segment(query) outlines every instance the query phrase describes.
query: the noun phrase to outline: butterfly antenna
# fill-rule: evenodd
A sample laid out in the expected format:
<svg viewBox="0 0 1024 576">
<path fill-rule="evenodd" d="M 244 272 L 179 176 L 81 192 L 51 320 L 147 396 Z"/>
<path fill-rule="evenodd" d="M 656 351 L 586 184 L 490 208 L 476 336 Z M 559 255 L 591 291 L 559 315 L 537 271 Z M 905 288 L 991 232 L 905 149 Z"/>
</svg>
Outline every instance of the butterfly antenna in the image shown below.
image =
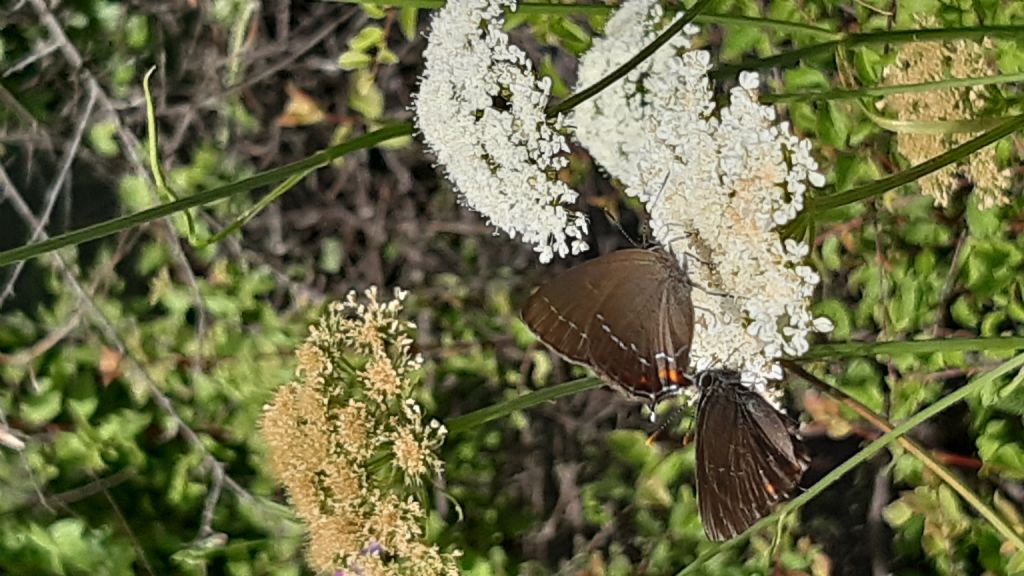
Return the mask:
<svg viewBox="0 0 1024 576">
<path fill-rule="evenodd" d="M 686 406 L 677 404 L 662 420 L 655 430 L 650 433 L 646 442 L 648 446 L 653 445 L 668 426 L 677 420 L 680 414 L 685 410 Z M 652 406 L 651 408 L 652 422 L 656 416 Z"/>
<path fill-rule="evenodd" d="M 730 364 L 732 358 L 734 357 L 738 350 L 737 348 L 733 348 L 732 350 L 727 357 L 723 365 L 726 368 L 728 368 Z M 742 379 L 742 374 L 741 376 L 741 381 Z"/>
<path fill-rule="evenodd" d="M 608 208 L 604 206 L 603 210 L 607 219 L 614 225 L 633 247 L 640 247 L 636 241 L 629 235 L 622 225 L 620 219 Z"/>
<path fill-rule="evenodd" d="M 665 190 L 666 190 L 668 181 L 671 175 L 671 170 L 668 169 L 656 195 L 649 201 L 645 203 L 645 207 L 648 217 L 648 221 L 645 227 L 645 231 L 648 231 L 653 237 L 653 231 L 649 224 L 649 219 L 654 207 L 660 202 Z M 670 243 L 663 243 L 667 249 L 670 245 Z"/>
<path fill-rule="evenodd" d="M 666 171 L 666 175 L 661 184 L 658 192 L 654 199 L 648 204 L 651 206 L 656 206 L 660 201 L 664 192 L 667 187 L 667 183 L 671 175 L 671 169 Z"/>
</svg>

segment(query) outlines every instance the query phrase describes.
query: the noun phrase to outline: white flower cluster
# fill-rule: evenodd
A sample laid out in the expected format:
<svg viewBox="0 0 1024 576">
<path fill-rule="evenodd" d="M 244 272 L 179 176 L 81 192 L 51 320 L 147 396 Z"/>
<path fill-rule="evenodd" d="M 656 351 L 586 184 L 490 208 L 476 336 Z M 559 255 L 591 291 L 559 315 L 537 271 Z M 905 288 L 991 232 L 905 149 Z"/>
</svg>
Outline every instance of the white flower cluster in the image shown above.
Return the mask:
<svg viewBox="0 0 1024 576">
<path fill-rule="evenodd" d="M 807 185 L 822 186 L 825 181 L 810 153 L 810 142 L 792 136 L 787 122 L 778 122 L 773 109 L 756 103 L 758 76 L 753 73 L 740 74 L 740 86 L 731 90 L 730 106 L 716 110 L 708 77 L 710 57 L 706 51 L 688 50 L 689 42 L 680 38 L 671 49 L 657 52 L 638 75 L 633 75 L 579 107 L 574 119 L 579 139 L 606 169 L 626 185 L 628 192 L 646 202 L 654 237 L 680 259 L 697 287 L 692 292 L 697 317 L 691 359 L 697 370 L 713 367 L 739 368 L 746 381 L 762 387 L 769 380 L 781 378 L 783 372 L 775 360 L 784 354 L 798 356 L 808 350 L 807 334 L 832 330 L 830 321 L 812 316 L 807 305 L 820 277 L 802 262 L 810 250 L 805 243 L 780 238 L 778 227 L 792 220 L 801 208 Z M 630 0 L 608 21 L 608 32 L 631 43 L 632 50 L 657 35 L 662 20 L 660 8 L 653 0 Z M 583 85 L 607 74 L 628 57 L 630 51 L 616 39 L 597 42 L 581 60 L 579 76 Z"/>
<path fill-rule="evenodd" d="M 468 205 L 513 238 L 520 234 L 524 242 L 534 245 L 543 263 L 551 260 L 554 255 L 576 254 L 586 250 L 587 222 L 583 214 L 570 208 L 578 194 L 557 178 L 557 172 L 567 165 L 568 146 L 560 131 L 565 128 L 562 118 L 548 119 L 543 111 L 549 99 L 550 79 L 536 80 L 532 65 L 522 50 L 510 45 L 503 28 L 503 8 L 515 8 L 514 0 L 451 0 L 433 17 L 428 47 L 424 50 L 425 70 L 415 102 L 416 123 L 425 140 Z"/>
<path fill-rule="evenodd" d="M 647 131 L 655 93 L 660 87 L 650 82 L 661 82 L 669 72 L 664 67 L 673 65 L 678 50 L 690 48 L 689 36 L 699 31 L 695 26 L 687 26 L 682 35 L 677 35 L 624 77 L 593 97 L 583 102 L 572 111 L 571 123 L 576 125 L 576 137 L 601 166 L 612 176 L 627 184 L 627 193 L 634 195 L 641 191 L 630 184 L 639 181 L 640 163 L 646 142 L 651 136 Z M 650 44 L 658 35 L 659 22 L 663 19 L 662 8 L 657 0 L 634 0 L 623 4 L 607 22 L 604 37 L 595 38 L 590 50 L 581 57 L 577 75 L 577 91 L 593 85 L 630 59 L 640 47 Z M 689 97 L 697 99 L 712 111 L 711 93 L 706 70 L 694 74 L 696 68 L 683 68 L 676 71 L 682 75 L 676 81 L 688 83 L 693 90 Z"/>
</svg>

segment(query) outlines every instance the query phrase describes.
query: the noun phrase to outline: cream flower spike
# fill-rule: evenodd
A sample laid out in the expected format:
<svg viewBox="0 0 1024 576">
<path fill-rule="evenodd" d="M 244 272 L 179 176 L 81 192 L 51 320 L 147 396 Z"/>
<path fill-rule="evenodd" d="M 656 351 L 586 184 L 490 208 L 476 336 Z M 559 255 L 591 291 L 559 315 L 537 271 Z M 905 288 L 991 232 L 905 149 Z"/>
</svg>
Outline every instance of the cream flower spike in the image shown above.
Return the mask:
<svg viewBox="0 0 1024 576">
<path fill-rule="evenodd" d="M 306 341 L 298 348 L 295 380 L 279 388 L 260 421 L 272 472 L 287 491 L 289 500 L 308 530 L 307 559 L 318 573 L 399 575 L 418 574 L 458 576 L 459 550 L 444 551 L 426 540 L 427 511 L 416 497 L 431 480 L 443 472 L 443 463 L 437 453 L 448 431 L 434 420 L 427 420 L 416 400 L 416 375 L 423 361 L 411 351 L 410 323 L 402 318 L 403 291 L 396 289 L 394 299 L 381 302 L 374 287 L 359 295 L 352 291 L 344 301 L 332 303 L 310 331 Z"/>
<path fill-rule="evenodd" d="M 550 96 L 550 78 L 537 79 L 531 63 L 521 49 L 511 46 L 503 30 L 503 8 L 515 9 L 514 0 L 451 0 L 434 16 L 424 57 L 426 67 L 414 105 L 417 127 L 465 203 L 501 230 L 534 246 L 542 262 L 585 251 L 588 225 L 585 216 L 571 207 L 579 195 L 555 176 L 567 163 L 568 146 L 561 133 L 566 127 L 562 118 L 548 119 L 544 111 Z"/>
</svg>

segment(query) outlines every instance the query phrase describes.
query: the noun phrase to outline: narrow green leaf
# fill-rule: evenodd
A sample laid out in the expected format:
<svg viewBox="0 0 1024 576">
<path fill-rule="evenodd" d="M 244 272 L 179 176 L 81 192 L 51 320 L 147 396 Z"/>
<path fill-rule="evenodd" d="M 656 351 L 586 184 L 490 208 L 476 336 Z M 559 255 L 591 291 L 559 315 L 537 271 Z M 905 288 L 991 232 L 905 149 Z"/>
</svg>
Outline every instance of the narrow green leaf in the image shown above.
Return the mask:
<svg viewBox="0 0 1024 576">
<path fill-rule="evenodd" d="M 416 40 L 417 26 L 419 9 L 411 6 L 406 6 L 399 9 L 399 23 L 400 29 L 404 37 L 410 42 Z"/>
</svg>

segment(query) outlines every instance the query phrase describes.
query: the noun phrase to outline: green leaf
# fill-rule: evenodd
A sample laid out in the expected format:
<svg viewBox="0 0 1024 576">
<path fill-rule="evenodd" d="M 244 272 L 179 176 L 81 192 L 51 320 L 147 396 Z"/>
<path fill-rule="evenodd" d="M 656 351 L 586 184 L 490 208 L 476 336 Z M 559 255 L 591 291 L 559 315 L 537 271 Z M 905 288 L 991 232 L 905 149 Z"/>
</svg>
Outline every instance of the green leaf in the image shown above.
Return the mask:
<svg viewBox="0 0 1024 576">
<path fill-rule="evenodd" d="M 100 447 L 93 441 L 80 434 L 63 433 L 59 435 L 54 443 L 54 453 L 57 462 L 77 470 L 95 472 L 105 469 L 106 465 L 100 452 Z"/>
<path fill-rule="evenodd" d="M 672 501 L 672 495 L 666 482 L 660 477 L 653 475 L 645 475 L 639 481 L 636 488 L 636 497 L 638 505 L 648 507 L 656 506 L 659 507 L 666 507 L 670 505 Z"/>
<path fill-rule="evenodd" d="M 918 287 L 912 280 L 900 282 L 897 286 L 896 292 L 888 303 L 889 316 L 892 322 L 891 329 L 900 332 L 904 332 L 914 326 L 920 305 Z"/>
<path fill-rule="evenodd" d="M 843 384 L 843 389 L 860 401 L 874 410 L 879 410 L 882 404 L 881 383 L 881 375 L 877 366 L 874 362 L 861 358 L 850 360 Z"/>
<path fill-rule="evenodd" d="M 760 43 L 765 39 L 763 32 L 755 27 L 732 27 L 726 32 L 722 46 L 721 60 L 726 61 L 736 60 L 741 57 L 746 53 L 751 51 Z"/>
<path fill-rule="evenodd" d="M 981 323 L 980 332 L 980 336 L 999 336 L 1002 332 L 1002 327 L 1004 322 L 1007 318 L 1007 314 L 1005 310 L 996 310 L 985 315 Z"/>
<path fill-rule="evenodd" d="M 963 514 L 962 509 L 958 498 L 952 490 L 946 485 L 940 485 L 938 488 L 938 499 L 940 507 L 944 515 L 950 518 L 963 519 Z"/>
<path fill-rule="evenodd" d="M 399 27 L 404 37 L 411 42 L 416 40 L 418 15 L 419 9 L 415 7 L 403 7 L 399 9 Z"/>
<path fill-rule="evenodd" d="M 821 248 L 821 257 L 827 269 L 831 271 L 838 271 L 842 265 L 842 246 L 838 237 L 834 235 L 830 235 L 824 241 Z"/>
<path fill-rule="evenodd" d="M 986 465 L 996 466 L 1001 477 L 1018 480 L 1024 479 L 1024 448 L 1019 441 L 1017 433 L 1007 420 L 995 419 L 987 423 L 982 433 L 977 440 L 979 454 Z"/>
<path fill-rule="evenodd" d="M 854 65 L 857 71 L 857 74 L 864 84 L 872 86 L 878 85 L 884 65 L 883 57 L 875 48 L 869 47 L 858 47 L 853 51 L 854 57 Z"/>
<path fill-rule="evenodd" d="M 127 19 L 124 26 L 123 37 L 127 45 L 132 48 L 138 50 L 144 49 L 150 38 L 149 25 L 149 21 L 148 17 L 141 14 L 131 14 Z"/>
<path fill-rule="evenodd" d="M 852 322 L 850 310 L 846 304 L 836 299 L 828 299 L 813 304 L 812 309 L 815 316 L 824 316 L 828 318 L 832 321 L 834 328 L 829 336 L 831 340 L 845 341 L 850 339 Z"/>
<path fill-rule="evenodd" d="M 976 202 L 967 202 L 966 210 L 964 216 L 973 239 L 984 239 L 1000 237 L 1001 235 L 1002 224 L 998 210 L 984 210 L 980 208 Z"/>
<path fill-rule="evenodd" d="M 338 66 L 344 70 L 350 71 L 363 69 L 368 67 L 373 61 L 372 57 L 364 52 L 350 49 L 343 53 L 338 59 Z"/>
<path fill-rule="evenodd" d="M 962 295 L 956 299 L 950 309 L 952 319 L 957 322 L 960 326 L 967 328 L 973 328 L 977 327 L 980 321 L 980 316 L 974 303 L 973 299 L 966 295 Z"/>
<path fill-rule="evenodd" d="M 938 267 L 938 258 L 935 251 L 930 249 L 923 249 L 914 257 L 914 271 L 917 276 L 922 278 L 926 278 L 932 275 Z"/>
<path fill-rule="evenodd" d="M 1015 576 L 1024 575 L 1024 550 L 1013 553 L 1006 565 L 1006 572 L 1008 576 Z"/>
<path fill-rule="evenodd" d="M 93 123 L 88 130 L 88 139 L 91 146 L 100 156 L 107 158 L 112 158 L 118 155 L 120 151 L 118 140 L 116 138 L 116 124 L 110 121 Z"/>
<path fill-rule="evenodd" d="M 372 48 L 376 47 L 384 41 L 384 32 L 382 28 L 378 26 L 371 25 L 363 28 L 349 41 L 349 45 L 352 50 L 357 51 L 365 52 Z"/>
<path fill-rule="evenodd" d="M 1024 324 L 1024 281 L 1018 280 L 1010 289 L 1010 295 L 1005 309 L 1009 317 L 1016 323 Z"/>
<path fill-rule="evenodd" d="M 382 6 L 374 4 L 360 4 L 363 10 L 370 19 L 384 19 L 387 15 L 387 10 Z"/>
<path fill-rule="evenodd" d="M 952 240 L 952 233 L 948 226 L 946 226 L 936 221 L 921 220 L 917 221 L 909 222 L 900 228 L 901 236 L 909 243 L 913 245 L 925 247 L 943 247 L 949 245 Z"/>
<path fill-rule="evenodd" d="M 50 422 L 60 413 L 62 406 L 63 395 L 61 391 L 56 389 L 51 389 L 33 396 L 28 397 L 22 402 L 20 416 L 32 428 L 36 428 L 41 427 Z"/>
<path fill-rule="evenodd" d="M 563 46 L 575 55 L 581 55 L 589 49 L 591 45 L 591 38 L 588 32 L 569 17 L 558 17 L 552 17 L 550 31 L 559 39 Z"/>
<path fill-rule="evenodd" d="M 823 111 L 819 112 L 818 125 L 818 134 L 827 145 L 839 148 L 846 148 L 848 139 L 850 135 L 850 120 L 845 111 L 846 106 L 843 102 L 827 101 Z"/>
<path fill-rule="evenodd" d="M 915 17 L 921 14 L 937 14 L 943 6 L 939 0 L 898 0 L 894 9 L 896 18 L 896 22 L 900 27 L 909 28 L 913 28 L 918 27 Z"/>
<path fill-rule="evenodd" d="M 553 58 L 549 55 L 544 55 L 538 67 L 538 71 L 540 75 L 551 79 L 551 90 L 550 92 L 553 97 L 562 98 L 569 96 L 572 93 L 570 87 L 564 82 L 553 63 Z"/>
<path fill-rule="evenodd" d="M 123 409 L 104 417 L 102 422 L 95 428 L 99 438 L 105 441 L 122 443 L 126 445 L 134 445 L 134 438 L 149 426 L 153 418 L 150 413 L 127 409 Z"/>
<path fill-rule="evenodd" d="M 377 119 L 383 114 L 384 104 L 384 95 L 376 85 L 374 76 L 367 70 L 355 71 L 351 84 L 354 88 L 350 94 L 348 103 L 351 108 L 368 119 Z"/>
<path fill-rule="evenodd" d="M 637 468 L 643 467 L 655 456 L 656 450 L 647 443 L 647 436 L 640 431 L 632 430 L 616 430 L 609 434 L 608 441 L 609 449 L 613 455 Z"/>
<path fill-rule="evenodd" d="M 822 71 L 816 68 L 802 66 L 798 68 L 783 71 L 783 84 L 787 92 L 811 91 L 822 90 L 830 88 L 830 84 L 828 79 Z"/>
<path fill-rule="evenodd" d="M 78 421 L 88 421 L 96 409 L 99 403 L 97 397 L 86 397 L 88 398 L 76 399 L 69 398 L 67 404 L 68 412 Z"/>
<path fill-rule="evenodd" d="M 890 525 L 894 527 L 899 527 L 903 525 L 913 517 L 913 512 L 910 507 L 902 499 L 895 501 L 883 509 L 883 516 Z"/>
<path fill-rule="evenodd" d="M 387 48 L 383 48 L 376 54 L 376 61 L 382 65 L 391 65 L 395 64 L 399 62 L 399 58 L 393 51 Z"/>
</svg>

